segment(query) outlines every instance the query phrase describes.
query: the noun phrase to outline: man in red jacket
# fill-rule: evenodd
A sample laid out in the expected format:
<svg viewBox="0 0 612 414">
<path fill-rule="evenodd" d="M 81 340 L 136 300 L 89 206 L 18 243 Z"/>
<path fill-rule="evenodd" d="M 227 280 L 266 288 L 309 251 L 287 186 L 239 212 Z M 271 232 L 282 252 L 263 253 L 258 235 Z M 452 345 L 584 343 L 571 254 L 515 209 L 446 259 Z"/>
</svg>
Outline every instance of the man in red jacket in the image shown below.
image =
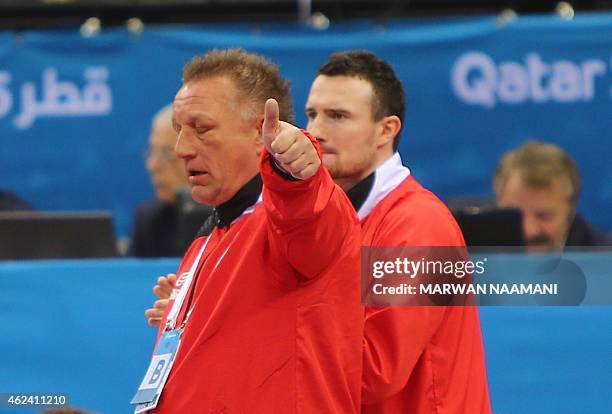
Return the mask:
<svg viewBox="0 0 612 414">
<path fill-rule="evenodd" d="M 281 77 L 278 68 L 260 56 L 236 49 L 213 51 L 191 60 L 184 69 L 182 86 L 173 103 L 173 124 L 178 136 L 175 149 L 188 174 L 194 200 L 215 206 L 214 215 L 186 253 L 179 268 L 177 285 L 161 323 L 153 360 L 133 400 L 139 412 L 170 413 L 358 413 L 360 402 L 361 370 L 361 348 L 363 320 L 358 281 L 354 276 L 359 270 L 360 229 L 358 220 L 344 192 L 334 184 L 327 170 L 321 167 L 321 151 L 315 140 L 281 119 L 291 120 L 291 106 L 287 82 Z"/>
<path fill-rule="evenodd" d="M 311 87 L 306 107 L 309 131 L 316 136 L 323 150 L 323 161 L 337 184 L 344 189 L 356 208 L 362 224 L 362 245 L 367 246 L 464 246 L 461 232 L 449 211 L 436 196 L 421 186 L 402 163 L 397 151 L 404 114 L 404 95 L 401 83 L 388 63 L 365 51 L 335 53 L 320 69 Z M 479 318 L 476 307 L 408 306 L 404 307 L 365 307 L 363 386 L 362 391 L 362 413 L 383 414 L 486 414 L 491 412 Z"/>
<path fill-rule="evenodd" d="M 464 246 L 464 240 L 451 214 L 441 201 L 413 178 L 409 169 L 403 166 L 397 150 L 404 113 L 404 98 L 403 87 L 390 65 L 369 52 L 353 51 L 334 54 L 320 69 L 312 85 L 306 106 L 308 121 L 307 129 L 316 136 L 323 150 L 323 161 L 336 183 L 344 189 L 358 212 L 362 227 L 362 245 L 367 246 Z M 487 414 L 491 412 L 480 326 L 477 309 L 473 307 L 366 307 L 363 344 L 362 414 Z M 165 296 L 171 291 L 173 279 L 160 278 L 155 291 L 161 298 L 155 305 L 163 309 Z M 147 311 L 150 323 L 155 324 L 159 311 L 154 308 Z"/>
</svg>

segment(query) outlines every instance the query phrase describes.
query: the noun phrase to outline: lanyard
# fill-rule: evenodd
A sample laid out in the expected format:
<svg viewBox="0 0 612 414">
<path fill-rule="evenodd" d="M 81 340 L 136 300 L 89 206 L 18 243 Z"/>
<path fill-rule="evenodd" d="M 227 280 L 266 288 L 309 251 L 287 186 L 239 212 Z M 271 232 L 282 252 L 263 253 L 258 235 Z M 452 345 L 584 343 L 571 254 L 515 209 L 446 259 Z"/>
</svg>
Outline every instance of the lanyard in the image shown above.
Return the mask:
<svg viewBox="0 0 612 414">
<path fill-rule="evenodd" d="M 168 314 L 165 326 L 166 330 L 175 328 L 178 316 L 179 315 L 184 301 L 189 291 L 195 275 L 198 272 L 200 263 L 209 242 L 212 237 L 212 233 L 207 238 L 203 246 L 199 252 L 189 271 L 182 274 L 177 282 L 177 286 L 179 289 L 178 293 Z M 252 213 L 257 205 L 262 201 L 262 196 L 261 193 L 255 204 L 248 208 L 237 218 L 232 223 L 232 224 L 236 223 L 239 219 Z M 194 292 L 192 289 L 188 302 L 188 309 L 183 320 L 183 325 L 191 314 L 190 308 Z M 214 267 L 216 269 L 233 243 L 240 231 L 239 231 L 216 263 Z"/>
<path fill-rule="evenodd" d="M 181 309 L 186 296 L 189 290 L 195 274 L 202 257 L 211 238 L 209 234 L 203 246 L 199 252 L 190 269 L 188 272 L 182 274 L 179 278 L 177 285 L 180 285 L 178 293 L 167 316 L 166 328 L 175 329 L 176 320 Z"/>
</svg>

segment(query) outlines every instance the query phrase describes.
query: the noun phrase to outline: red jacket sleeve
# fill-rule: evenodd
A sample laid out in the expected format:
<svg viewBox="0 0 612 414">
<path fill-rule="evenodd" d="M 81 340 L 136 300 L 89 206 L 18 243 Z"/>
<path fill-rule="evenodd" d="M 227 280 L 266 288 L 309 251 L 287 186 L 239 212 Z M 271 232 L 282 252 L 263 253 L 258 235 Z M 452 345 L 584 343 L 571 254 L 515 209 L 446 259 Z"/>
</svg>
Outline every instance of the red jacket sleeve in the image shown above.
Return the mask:
<svg viewBox="0 0 612 414">
<path fill-rule="evenodd" d="M 271 249 L 285 259 L 301 275 L 307 279 L 314 278 L 326 268 L 331 261 L 337 258 L 350 232 L 359 232 L 360 228 L 356 213 L 342 189 L 335 185 L 329 173 L 322 165 L 314 176 L 306 180 L 290 180 L 281 176 L 271 165 L 270 154 L 264 149 L 261 159 L 261 172 L 263 183 L 263 200 L 267 215 Z M 308 133 L 304 132 L 314 145 L 320 158 L 321 152 L 318 142 Z"/>
</svg>

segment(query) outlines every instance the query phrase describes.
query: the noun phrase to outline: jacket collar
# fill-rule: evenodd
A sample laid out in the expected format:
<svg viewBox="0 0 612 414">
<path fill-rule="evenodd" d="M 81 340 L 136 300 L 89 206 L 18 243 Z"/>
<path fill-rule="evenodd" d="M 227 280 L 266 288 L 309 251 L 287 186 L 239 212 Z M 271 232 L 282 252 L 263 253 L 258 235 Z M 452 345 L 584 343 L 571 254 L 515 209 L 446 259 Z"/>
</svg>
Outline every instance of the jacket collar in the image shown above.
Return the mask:
<svg viewBox="0 0 612 414">
<path fill-rule="evenodd" d="M 375 171 L 372 187 L 367 196 L 358 208 L 356 208 L 360 220 L 364 220 L 377 205 L 381 201 L 407 178 L 411 173 L 409 169 L 403 165 L 400 155 L 396 152 L 389 158 L 382 163 Z"/>
<path fill-rule="evenodd" d="M 248 182 L 228 201 L 214 208 L 211 214 L 198 232 L 197 236 L 205 236 L 210 234 L 215 227 L 222 228 L 227 228 L 250 207 L 254 205 L 260 198 L 262 187 L 262 180 L 259 173 Z"/>
</svg>

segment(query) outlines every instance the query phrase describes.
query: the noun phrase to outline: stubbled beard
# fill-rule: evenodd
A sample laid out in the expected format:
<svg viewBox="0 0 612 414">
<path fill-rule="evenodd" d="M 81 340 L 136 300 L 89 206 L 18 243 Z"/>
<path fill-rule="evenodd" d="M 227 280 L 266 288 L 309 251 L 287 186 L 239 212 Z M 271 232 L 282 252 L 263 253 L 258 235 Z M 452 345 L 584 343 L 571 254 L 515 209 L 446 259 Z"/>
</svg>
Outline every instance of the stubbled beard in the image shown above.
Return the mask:
<svg viewBox="0 0 612 414">
<path fill-rule="evenodd" d="M 350 163 L 349 162 L 345 162 L 336 155 L 335 157 L 335 162 L 330 166 L 325 166 L 334 180 L 351 178 L 362 175 L 366 170 L 370 170 L 375 162 L 377 152 L 373 151 L 368 154 L 364 154 L 361 158 Z"/>
</svg>

